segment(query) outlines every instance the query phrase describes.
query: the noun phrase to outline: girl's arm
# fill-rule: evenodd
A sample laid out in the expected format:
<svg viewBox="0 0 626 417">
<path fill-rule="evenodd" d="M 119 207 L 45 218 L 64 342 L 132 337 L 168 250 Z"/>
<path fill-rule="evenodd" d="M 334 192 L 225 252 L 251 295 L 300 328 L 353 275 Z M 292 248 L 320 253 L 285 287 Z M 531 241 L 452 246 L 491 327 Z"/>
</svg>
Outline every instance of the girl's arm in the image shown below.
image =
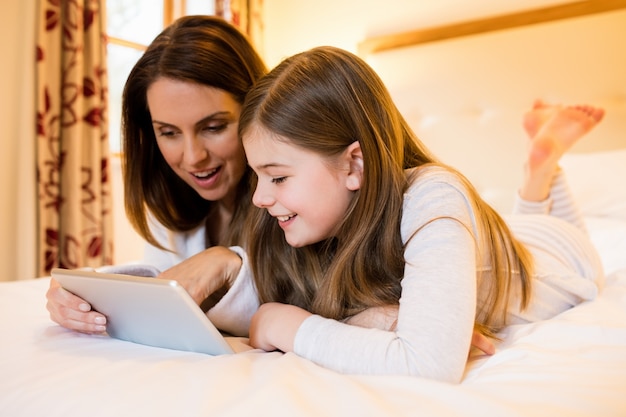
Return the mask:
<svg viewBox="0 0 626 417">
<path fill-rule="evenodd" d="M 427 224 L 408 243 L 405 254 L 406 261 L 396 331 L 359 327 L 314 315 L 297 317 L 303 319 L 296 332 L 292 347 L 296 353 L 321 365 L 341 372 L 364 374 L 398 374 L 417 375 L 457 383 L 463 374 L 471 341 L 476 307 L 476 254 L 471 207 L 461 186 L 455 183 L 451 173 L 438 175 L 421 176 L 406 198 L 402 226 L 403 237 L 405 241 L 422 225 Z M 269 337 L 281 328 L 281 314 L 273 314 L 271 320 L 259 320 L 259 323 L 269 323 L 265 330 L 259 329 L 260 337 Z M 270 341 L 269 345 L 283 349 Z M 251 333 L 251 341 L 256 340 Z M 291 329 L 291 325 L 283 328 Z"/>
</svg>

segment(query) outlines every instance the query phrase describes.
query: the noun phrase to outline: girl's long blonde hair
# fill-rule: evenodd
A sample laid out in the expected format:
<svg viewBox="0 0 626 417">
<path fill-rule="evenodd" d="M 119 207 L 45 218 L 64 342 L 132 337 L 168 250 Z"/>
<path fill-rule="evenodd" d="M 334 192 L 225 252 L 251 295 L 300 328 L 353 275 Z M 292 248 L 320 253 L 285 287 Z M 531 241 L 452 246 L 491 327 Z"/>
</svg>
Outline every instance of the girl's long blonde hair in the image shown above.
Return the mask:
<svg viewBox="0 0 626 417">
<path fill-rule="evenodd" d="M 288 58 L 258 82 L 248 94 L 240 117 L 239 132 L 244 141 L 248 129 L 255 125 L 286 139 L 296 146 L 316 152 L 330 161 L 358 139 L 364 159 L 363 181 L 333 238 L 297 249 L 288 245 L 277 222 L 263 209 L 254 209 L 247 226 L 250 238 L 247 248 L 261 302 L 275 301 L 297 305 L 322 316 L 340 320 L 373 306 L 398 304 L 405 264 L 404 249 L 400 231 L 404 194 L 412 180 L 404 171 L 409 168 L 436 165 L 442 166 L 418 139 L 395 106 L 382 81 L 366 63 L 351 53 L 332 47 L 320 47 Z M 515 240 L 499 215 L 483 201 L 469 182 L 451 167 L 444 167 L 458 174 L 473 200 L 478 226 L 485 230 L 486 246 L 493 269 L 477 279 L 489 289 L 489 297 L 477 312 L 476 325 L 484 334 L 492 334 L 502 324 L 513 282 L 520 282 L 522 308 L 527 305 L 530 292 L 530 257 L 524 247 Z M 418 231 L 413 238 L 420 238 Z"/>
</svg>

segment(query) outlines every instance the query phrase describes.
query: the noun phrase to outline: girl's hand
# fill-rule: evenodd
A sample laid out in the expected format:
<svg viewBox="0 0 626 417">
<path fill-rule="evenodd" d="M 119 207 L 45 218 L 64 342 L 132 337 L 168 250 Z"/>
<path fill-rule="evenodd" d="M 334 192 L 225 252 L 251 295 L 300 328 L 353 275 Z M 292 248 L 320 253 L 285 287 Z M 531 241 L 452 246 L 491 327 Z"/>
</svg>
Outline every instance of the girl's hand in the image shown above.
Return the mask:
<svg viewBox="0 0 626 417">
<path fill-rule="evenodd" d="M 50 283 L 49 288 L 46 294 L 47 302 L 47 308 L 53 321 L 66 328 L 84 333 L 93 334 L 98 334 L 106 332 L 106 317 L 100 313 L 91 310 L 91 305 L 81 298 L 64 289 L 56 280 L 50 278 Z"/>
<path fill-rule="evenodd" d="M 174 280 L 178 281 L 187 291 L 198 305 L 202 305 L 207 299 L 214 294 L 220 293 L 220 298 L 223 293 L 217 290 L 223 289 L 224 291 L 228 290 L 236 278 L 242 266 L 242 259 L 236 253 L 225 247 L 216 246 L 207 249 L 189 258 L 161 273 L 158 278 Z"/>
<path fill-rule="evenodd" d="M 492 340 L 486 336 L 474 330 L 471 342 L 471 346 L 479 350 L 487 355 L 492 355 L 496 352 L 495 347 Z"/>
<path fill-rule="evenodd" d="M 395 305 L 386 305 L 388 306 L 372 307 L 367 309 L 351 317 L 345 321 L 348 324 L 362 327 L 373 328 L 390 331 L 395 331 L 397 324 L 399 306 Z M 474 330 L 471 342 L 471 346 L 479 350 L 485 354 L 490 355 L 495 354 L 495 346 L 490 338 Z"/>
<path fill-rule="evenodd" d="M 303 321 L 312 314 L 307 311 L 295 306 L 273 302 L 261 305 L 252 318 L 249 331 L 249 343 L 252 347 L 261 349 L 267 351 L 279 350 L 285 352 L 289 352 L 293 351 L 293 345 L 297 331 Z"/>
</svg>

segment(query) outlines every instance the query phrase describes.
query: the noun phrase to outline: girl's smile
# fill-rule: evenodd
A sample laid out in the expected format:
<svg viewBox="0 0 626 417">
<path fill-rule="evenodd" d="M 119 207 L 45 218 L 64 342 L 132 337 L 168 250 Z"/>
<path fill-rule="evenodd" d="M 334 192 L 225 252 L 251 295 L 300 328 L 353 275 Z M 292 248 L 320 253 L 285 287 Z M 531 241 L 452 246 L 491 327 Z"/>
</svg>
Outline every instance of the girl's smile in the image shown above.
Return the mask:
<svg viewBox="0 0 626 417">
<path fill-rule="evenodd" d="M 284 216 L 272 216 L 277 219 L 279 224 L 281 228 L 286 229 L 291 224 L 292 224 L 297 215 L 293 214 L 294 215 Z"/>
</svg>

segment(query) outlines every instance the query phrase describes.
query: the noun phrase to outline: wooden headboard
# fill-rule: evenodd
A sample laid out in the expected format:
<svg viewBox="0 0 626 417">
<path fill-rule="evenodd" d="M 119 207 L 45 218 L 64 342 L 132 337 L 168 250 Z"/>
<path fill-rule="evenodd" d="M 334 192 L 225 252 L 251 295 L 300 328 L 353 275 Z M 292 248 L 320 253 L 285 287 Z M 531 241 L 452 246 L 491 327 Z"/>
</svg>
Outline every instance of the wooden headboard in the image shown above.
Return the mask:
<svg viewBox="0 0 626 417">
<path fill-rule="evenodd" d="M 535 24 L 617 10 L 626 8 L 626 0 L 589 0 L 525 11 L 436 27 L 417 30 L 395 34 L 375 37 L 367 39 L 358 45 L 358 51 L 361 56 L 366 56 L 372 53 L 425 43 L 507 29 Z"/>
<path fill-rule="evenodd" d="M 626 1 L 606 1 L 597 0 L 572 3 L 554 7 L 385 37 L 369 39 L 361 44 L 365 58 L 381 77 L 389 89 L 397 106 L 423 142 L 444 161 L 460 169 L 480 189 L 487 189 L 497 194 L 511 194 L 521 180 L 521 168 L 526 150 L 526 138 L 521 124 L 522 116 L 536 98 L 555 103 L 589 103 L 604 107 L 607 113 L 601 125 L 574 147 L 574 152 L 608 151 L 626 147 Z"/>
</svg>

